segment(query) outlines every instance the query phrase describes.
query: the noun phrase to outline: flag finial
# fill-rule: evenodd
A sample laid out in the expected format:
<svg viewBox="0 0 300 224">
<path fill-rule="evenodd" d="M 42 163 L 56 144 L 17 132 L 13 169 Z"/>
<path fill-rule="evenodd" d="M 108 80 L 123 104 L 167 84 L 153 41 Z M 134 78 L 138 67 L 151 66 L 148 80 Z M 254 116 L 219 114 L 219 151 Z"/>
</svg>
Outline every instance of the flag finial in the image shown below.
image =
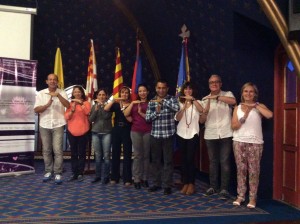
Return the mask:
<svg viewBox="0 0 300 224">
<path fill-rule="evenodd" d="M 183 38 L 183 39 L 191 37 L 190 36 L 190 31 L 188 30 L 186 25 L 184 23 L 183 26 L 181 28 L 181 34 L 178 35 Z"/>
</svg>

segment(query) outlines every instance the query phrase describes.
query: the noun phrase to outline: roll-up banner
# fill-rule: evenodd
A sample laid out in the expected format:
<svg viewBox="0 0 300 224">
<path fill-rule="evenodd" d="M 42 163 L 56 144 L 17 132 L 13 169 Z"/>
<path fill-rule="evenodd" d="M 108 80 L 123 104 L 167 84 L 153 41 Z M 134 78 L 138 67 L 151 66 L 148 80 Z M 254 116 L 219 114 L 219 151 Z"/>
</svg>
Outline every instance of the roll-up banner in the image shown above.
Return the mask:
<svg viewBox="0 0 300 224">
<path fill-rule="evenodd" d="M 37 61 L 27 60 L 23 60 L 8 58 L 0 58 L 0 176 L 17 175 L 31 173 L 35 173 L 34 164 L 35 132 L 35 114 L 33 108 L 35 100 L 36 90 Z"/>
</svg>

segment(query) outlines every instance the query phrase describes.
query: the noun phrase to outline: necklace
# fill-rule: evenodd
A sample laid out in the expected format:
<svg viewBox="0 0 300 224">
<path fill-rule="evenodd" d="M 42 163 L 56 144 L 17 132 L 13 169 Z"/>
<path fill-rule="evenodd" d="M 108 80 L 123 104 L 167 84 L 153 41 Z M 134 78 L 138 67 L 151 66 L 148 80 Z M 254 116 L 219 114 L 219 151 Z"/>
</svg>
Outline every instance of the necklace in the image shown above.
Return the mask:
<svg viewBox="0 0 300 224">
<path fill-rule="evenodd" d="M 185 113 L 185 119 L 187 127 L 188 129 L 189 127 L 192 122 L 193 106 L 193 104 L 190 106 L 192 106 L 191 117 L 190 115 L 190 120 L 188 123 L 187 118 L 186 110 L 184 111 Z"/>
<path fill-rule="evenodd" d="M 128 105 L 128 104 L 127 102 L 125 106 L 122 101 L 121 103 L 120 101 L 120 107 L 121 111 L 122 111 L 126 109 Z"/>
</svg>

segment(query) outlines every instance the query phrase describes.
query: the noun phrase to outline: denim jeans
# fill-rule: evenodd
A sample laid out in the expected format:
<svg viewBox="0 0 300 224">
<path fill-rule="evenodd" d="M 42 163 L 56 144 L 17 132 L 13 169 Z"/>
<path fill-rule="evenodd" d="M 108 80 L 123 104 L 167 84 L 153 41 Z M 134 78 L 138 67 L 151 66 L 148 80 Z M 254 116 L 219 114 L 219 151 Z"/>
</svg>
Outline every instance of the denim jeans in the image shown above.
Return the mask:
<svg viewBox="0 0 300 224">
<path fill-rule="evenodd" d="M 230 177 L 230 154 L 232 150 L 232 139 L 230 136 L 229 138 L 217 139 L 208 140 L 208 139 L 205 140 L 208 152 L 209 160 L 210 164 L 209 165 L 209 169 L 210 187 L 214 188 L 215 190 L 219 189 L 219 164 L 221 168 L 221 180 L 220 189 L 223 190 L 227 190 L 228 192 Z"/>
<path fill-rule="evenodd" d="M 173 147 L 174 143 L 173 140 L 173 136 L 172 136 L 168 138 L 155 138 L 152 136 L 150 136 L 150 143 L 151 159 L 152 159 L 150 164 L 154 180 L 153 179 L 153 184 L 156 186 L 161 186 L 164 188 L 168 188 L 172 186 L 173 182 L 172 178 L 173 176 Z"/>
<path fill-rule="evenodd" d="M 138 132 L 131 131 L 131 135 L 132 143 L 134 151 L 133 153 L 134 157 L 133 164 L 133 170 L 134 182 L 139 182 L 142 180 L 148 180 L 149 173 L 150 153 L 150 133 L 146 133 Z"/>
<path fill-rule="evenodd" d="M 103 134 L 93 132 L 92 135 L 92 144 L 94 149 L 95 155 L 95 159 L 96 171 L 95 169 L 96 178 L 100 178 L 103 177 L 103 180 L 107 178 L 108 179 L 109 178 L 110 170 L 110 154 L 112 138 L 111 137 L 111 133 Z"/>
<path fill-rule="evenodd" d="M 40 130 L 40 135 L 42 142 L 42 150 L 45 167 L 45 171 L 46 173 L 50 172 L 54 172 L 54 174 L 62 174 L 63 168 L 63 144 L 64 126 L 58 127 L 59 128 L 50 129 L 44 128 L 40 126 L 39 128 Z"/>
<path fill-rule="evenodd" d="M 72 172 L 74 176 L 83 175 L 85 167 L 86 152 L 88 140 L 88 135 L 87 133 L 83 135 L 79 136 L 73 136 L 69 131 L 67 132 L 71 150 L 71 162 Z"/>
</svg>

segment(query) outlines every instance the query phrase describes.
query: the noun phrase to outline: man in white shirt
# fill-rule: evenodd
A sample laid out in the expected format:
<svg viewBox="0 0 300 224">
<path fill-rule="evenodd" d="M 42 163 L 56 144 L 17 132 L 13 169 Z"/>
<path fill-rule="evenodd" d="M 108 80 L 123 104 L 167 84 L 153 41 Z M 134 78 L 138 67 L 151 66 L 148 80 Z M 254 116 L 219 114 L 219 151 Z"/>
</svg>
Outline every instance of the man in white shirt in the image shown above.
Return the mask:
<svg viewBox="0 0 300 224">
<path fill-rule="evenodd" d="M 209 168 L 210 188 L 206 192 L 207 196 L 217 193 L 219 189 L 219 193 L 221 198 L 227 198 L 229 195 L 228 191 L 230 178 L 230 154 L 232 150 L 232 134 L 233 132 L 231 128 L 232 106 L 236 104 L 236 100 L 232 92 L 228 91 L 221 91 L 222 81 L 220 76 L 213 74 L 209 79 L 209 87 L 211 91 L 209 95 L 203 98 L 203 107 L 205 108 L 208 101 L 205 99 L 210 99 L 210 107 L 205 124 L 205 130 L 204 137 L 206 144 L 208 152 L 209 158 Z M 219 186 L 219 164 L 221 168 L 221 182 Z"/>
<path fill-rule="evenodd" d="M 51 180 L 53 173 L 55 176 L 55 184 L 62 184 L 63 158 L 63 144 L 64 126 L 66 122 L 64 117 L 65 107 L 68 108 L 69 106 L 67 95 L 64 90 L 58 89 L 58 79 L 57 75 L 53 74 L 49 74 L 46 81 L 48 88 L 42 90 L 37 94 L 36 101 L 34 107 L 35 113 L 39 113 L 39 128 L 40 134 L 42 141 L 42 145 L 43 157 L 45 165 L 45 173 L 43 179 L 43 183 Z"/>
</svg>

